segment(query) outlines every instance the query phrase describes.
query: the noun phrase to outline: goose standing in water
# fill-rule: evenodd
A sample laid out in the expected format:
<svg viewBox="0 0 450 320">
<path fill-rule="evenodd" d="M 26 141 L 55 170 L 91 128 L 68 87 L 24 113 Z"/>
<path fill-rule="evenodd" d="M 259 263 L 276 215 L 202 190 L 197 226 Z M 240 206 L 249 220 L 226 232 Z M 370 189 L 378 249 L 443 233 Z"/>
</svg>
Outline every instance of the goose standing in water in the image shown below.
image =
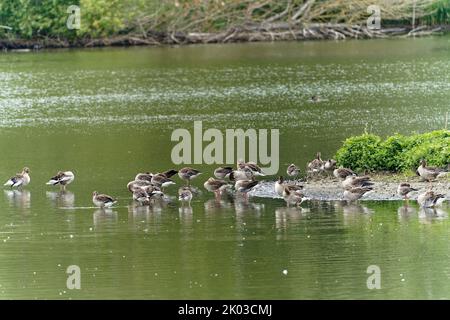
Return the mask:
<svg viewBox="0 0 450 320">
<path fill-rule="evenodd" d="M 374 189 L 371 187 L 359 187 L 351 188 L 352 187 L 345 189 L 344 194 L 344 199 L 351 202 L 351 201 L 355 201 L 359 199 L 365 194 L 368 192 L 372 191 Z"/>
<path fill-rule="evenodd" d="M 137 201 L 140 205 L 149 205 L 150 203 L 150 199 L 148 193 L 143 189 L 139 187 L 133 190 L 133 200 Z"/>
<path fill-rule="evenodd" d="M 308 101 L 311 103 L 317 103 L 321 101 L 321 98 L 317 95 L 313 95 Z"/>
<path fill-rule="evenodd" d="M 431 183 L 431 181 L 443 176 L 448 173 L 445 169 L 434 167 L 428 167 L 427 164 L 426 160 L 422 159 L 420 162 L 420 166 L 418 168 L 416 172 L 425 180 Z"/>
<path fill-rule="evenodd" d="M 306 200 L 310 199 L 306 197 L 305 196 L 301 190 L 295 190 L 288 188 L 290 187 L 285 187 L 283 190 L 283 198 L 287 204 L 289 208 L 291 204 L 293 205 L 300 206 L 301 203 Z"/>
<path fill-rule="evenodd" d="M 208 179 L 204 184 L 205 189 L 211 192 L 214 192 L 215 196 L 219 199 L 221 195 L 221 192 L 231 186 L 226 182 L 227 181 L 215 179 L 211 177 L 211 178 Z"/>
<path fill-rule="evenodd" d="M 303 186 L 292 183 L 289 183 L 285 182 L 283 176 L 280 176 L 278 180 L 275 183 L 275 187 L 274 185 L 275 191 L 279 196 L 283 196 L 283 192 L 285 188 L 288 188 L 290 191 L 301 190 L 303 189 Z"/>
<path fill-rule="evenodd" d="M 93 192 L 93 197 L 92 199 L 95 206 L 102 208 L 108 208 L 112 206 L 118 201 L 110 196 L 104 194 L 100 194 L 96 191 Z"/>
<path fill-rule="evenodd" d="M 171 185 L 175 184 L 175 182 L 169 178 L 168 178 L 163 175 L 157 174 L 152 177 L 151 182 L 152 184 L 157 186 L 161 188 L 163 190 L 167 187 Z"/>
<path fill-rule="evenodd" d="M 146 173 L 138 173 L 135 178 L 135 181 L 146 181 L 151 182 L 151 180 L 153 176 L 153 174 L 148 172 L 144 172 Z"/>
<path fill-rule="evenodd" d="M 180 169 L 178 172 L 178 174 L 181 179 L 186 181 L 188 186 L 190 185 L 190 181 L 195 178 L 199 176 L 201 173 L 200 171 L 189 167 L 187 167 Z"/>
<path fill-rule="evenodd" d="M 60 185 L 62 190 L 65 190 L 66 186 L 74 181 L 75 176 L 74 176 L 73 172 L 69 171 L 60 171 L 45 184 L 50 185 Z"/>
<path fill-rule="evenodd" d="M 445 195 L 441 194 L 437 194 L 430 190 L 423 193 L 418 196 L 417 200 L 420 206 L 424 208 L 432 208 L 440 205 L 446 200 Z"/>
<path fill-rule="evenodd" d="M 243 194 L 246 200 L 247 198 L 248 200 L 248 192 L 250 192 L 255 186 L 259 184 L 259 182 L 254 180 L 239 180 L 235 182 L 235 190 Z"/>
<path fill-rule="evenodd" d="M 190 207 L 190 204 L 193 197 L 193 195 L 190 189 L 186 187 L 183 187 L 179 189 L 178 193 L 179 197 L 178 196 L 179 201 L 181 201 L 183 205 L 186 204 Z"/>
<path fill-rule="evenodd" d="M 135 180 L 146 180 L 150 182 L 151 182 L 154 176 L 161 176 L 166 178 L 170 178 L 177 173 L 179 172 L 173 169 L 171 169 L 164 172 L 155 174 L 148 172 L 142 173 L 138 173 L 135 178 Z"/>
<path fill-rule="evenodd" d="M 414 191 L 418 191 L 418 189 L 412 188 L 410 184 L 408 183 L 400 183 L 397 189 L 397 194 L 405 200 L 408 200 L 408 194 Z"/>
<path fill-rule="evenodd" d="M 157 173 L 156 175 L 162 175 L 167 178 L 171 178 L 173 176 L 178 173 L 178 172 L 179 171 L 172 169 L 165 171 L 161 173 Z"/>
<path fill-rule="evenodd" d="M 230 176 L 230 174 L 234 171 L 232 167 L 220 167 L 214 170 L 214 176 L 219 179 L 224 179 Z"/>
<path fill-rule="evenodd" d="M 286 171 L 288 176 L 293 177 L 297 177 L 299 175 L 300 171 L 300 169 L 294 164 L 292 164 L 288 166 L 287 171 Z"/>
<path fill-rule="evenodd" d="M 17 187 L 17 188 L 25 186 L 29 184 L 31 179 L 29 175 L 30 171 L 28 167 L 24 167 L 21 173 L 18 173 L 14 176 L 9 179 L 4 185 L 4 186 Z"/>
<path fill-rule="evenodd" d="M 146 186 L 148 187 L 138 187 L 133 190 L 133 199 L 137 201 L 142 205 L 147 205 L 151 204 L 151 201 L 155 199 L 155 197 L 159 196 L 163 196 L 163 194 L 159 189 L 159 188 L 151 186 Z"/>
<path fill-rule="evenodd" d="M 135 181 L 130 181 L 127 185 L 127 189 L 131 192 L 133 192 L 133 188 L 134 189 L 138 187 L 142 187 L 141 188 L 149 186 L 153 186 L 153 185 L 150 181 L 146 180 L 133 180 Z"/>
</svg>

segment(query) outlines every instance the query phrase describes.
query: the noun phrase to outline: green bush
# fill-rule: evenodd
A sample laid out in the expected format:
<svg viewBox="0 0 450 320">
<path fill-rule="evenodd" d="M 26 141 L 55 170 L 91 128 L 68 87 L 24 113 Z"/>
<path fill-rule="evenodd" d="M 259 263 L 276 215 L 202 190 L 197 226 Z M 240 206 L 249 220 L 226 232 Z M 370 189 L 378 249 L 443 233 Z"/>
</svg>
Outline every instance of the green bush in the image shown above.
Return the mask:
<svg viewBox="0 0 450 320">
<path fill-rule="evenodd" d="M 337 151 L 336 159 L 339 164 L 345 167 L 350 167 L 357 171 L 376 170 L 380 169 L 380 161 L 378 152 L 381 145 L 381 138 L 375 135 L 366 133 L 360 136 L 351 137 L 345 140 L 343 147 Z"/>
<path fill-rule="evenodd" d="M 336 160 L 340 166 L 348 167 L 358 171 L 383 171 L 400 172 L 417 168 L 420 159 L 426 159 L 430 165 L 439 166 L 444 166 L 450 163 L 450 130 L 439 130 L 437 131 L 409 136 L 405 136 L 398 134 L 388 137 L 384 141 L 378 136 L 366 133 L 362 135 L 348 138 L 344 142 L 343 146 L 337 151 Z"/>
<path fill-rule="evenodd" d="M 403 155 L 404 167 L 406 169 L 417 167 L 417 166 L 421 158 L 426 159 L 430 165 L 441 166 L 447 165 L 450 161 L 450 130 L 442 130 L 420 135 L 415 135 L 411 137 L 414 142 L 409 150 L 406 150 Z"/>
<path fill-rule="evenodd" d="M 379 170 L 386 170 L 395 172 L 398 171 L 403 171 L 405 167 L 404 153 L 410 148 L 413 143 L 412 137 L 406 137 L 399 134 L 395 134 L 394 136 L 390 136 L 384 141 L 382 143 L 377 153 L 377 157 L 379 158 L 380 166 Z"/>
</svg>

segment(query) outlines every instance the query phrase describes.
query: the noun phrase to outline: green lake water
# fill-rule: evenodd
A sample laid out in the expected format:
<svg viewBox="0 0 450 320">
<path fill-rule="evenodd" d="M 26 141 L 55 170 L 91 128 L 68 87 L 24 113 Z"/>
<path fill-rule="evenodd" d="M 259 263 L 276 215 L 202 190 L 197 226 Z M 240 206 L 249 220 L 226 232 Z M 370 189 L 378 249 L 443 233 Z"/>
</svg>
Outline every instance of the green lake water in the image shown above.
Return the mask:
<svg viewBox="0 0 450 320">
<path fill-rule="evenodd" d="M 444 128 L 445 113 L 450 111 L 450 37 L 433 38 L 365 41 L 237 44 L 152 48 L 117 48 L 0 54 L 0 178 L 5 180 L 25 166 L 31 168 L 31 183 L 22 191 L 4 190 L 0 200 L 0 299 L 55 299 L 339 299 L 450 299 L 450 231 L 448 204 L 435 213 L 424 212 L 413 202 L 406 208 L 401 201 L 377 202 L 363 201 L 355 205 L 314 201 L 302 204 L 304 210 L 288 209 L 282 200 L 252 197 L 248 203 L 230 197 L 217 202 L 201 186 L 212 173 L 215 165 L 196 164 L 205 173 L 193 183 L 202 192 L 194 197 L 191 208 L 181 208 L 176 199 L 164 206 L 138 207 L 133 202 L 125 186 L 139 172 L 156 172 L 175 167 L 171 161 L 171 132 L 178 128 L 192 129 L 195 120 L 201 120 L 206 128 L 277 128 L 280 133 L 280 173 L 284 173 L 288 163 L 295 162 L 303 168 L 319 149 L 324 158 L 332 157 L 346 137 L 368 131 L 382 135 L 397 133 L 406 134 Z M 60 169 L 73 171 L 77 177 L 64 195 L 44 183 Z M 94 190 L 119 198 L 118 207 L 103 211 L 93 207 L 91 195 Z M 81 289 L 68 290 L 66 268 L 75 264 L 81 269 Z M 369 265 L 378 265 L 381 271 L 381 289 L 369 290 L 366 284 Z M 168 188 L 168 195 L 174 197 L 181 182 L 175 177 L 178 186 Z M 323 101 L 316 103 L 307 102 L 312 95 L 319 95 Z"/>
</svg>

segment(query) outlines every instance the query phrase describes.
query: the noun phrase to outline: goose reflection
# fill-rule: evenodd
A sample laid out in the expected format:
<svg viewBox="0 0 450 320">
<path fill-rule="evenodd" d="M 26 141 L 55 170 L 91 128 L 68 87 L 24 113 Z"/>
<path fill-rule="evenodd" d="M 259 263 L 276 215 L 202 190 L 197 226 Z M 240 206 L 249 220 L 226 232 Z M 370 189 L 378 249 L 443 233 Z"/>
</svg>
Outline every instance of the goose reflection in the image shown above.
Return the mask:
<svg viewBox="0 0 450 320">
<path fill-rule="evenodd" d="M 5 195 L 10 205 L 15 207 L 29 209 L 30 207 L 31 199 L 31 195 L 30 191 L 26 190 L 4 190 Z"/>
<path fill-rule="evenodd" d="M 265 205 L 261 203 L 255 203 L 244 200 L 242 201 L 237 200 L 234 202 L 234 206 L 236 214 L 241 214 L 249 212 L 255 212 L 259 215 L 263 209 L 264 211 Z"/>
<path fill-rule="evenodd" d="M 180 217 L 180 220 L 182 217 L 191 216 L 192 216 L 193 212 L 193 211 L 192 207 L 187 205 L 182 205 L 184 206 L 180 206 L 178 209 Z"/>
<path fill-rule="evenodd" d="M 47 198 L 52 201 L 55 206 L 58 207 L 74 207 L 75 200 L 75 196 L 73 192 L 69 191 L 65 190 L 67 191 L 47 191 L 46 194 Z"/>
<path fill-rule="evenodd" d="M 399 207 L 397 211 L 398 217 L 401 219 L 405 219 L 409 218 L 414 214 L 417 212 L 416 208 L 408 205 L 409 204 L 405 204 L 405 205 Z"/>
<path fill-rule="evenodd" d="M 143 218 L 147 219 L 147 215 L 149 214 L 150 210 L 150 206 L 146 205 L 140 205 L 134 202 L 128 206 L 129 220 L 142 220 Z"/>
<path fill-rule="evenodd" d="M 232 201 L 231 201 L 227 198 L 221 198 L 220 200 L 216 199 L 211 199 L 205 202 L 204 203 L 204 208 L 206 213 L 213 213 L 221 210 L 228 209 L 232 208 Z"/>
<path fill-rule="evenodd" d="M 434 208 L 420 208 L 418 216 L 419 216 L 419 221 L 423 222 L 424 223 L 429 223 L 433 220 L 443 220 L 448 218 L 448 212 L 442 208 L 441 207 L 438 207 Z"/>
<path fill-rule="evenodd" d="M 295 207 L 280 207 L 275 210 L 275 221 L 276 229 L 278 230 L 285 231 L 290 223 L 295 223 L 299 221 L 304 217 L 304 213 L 311 211 L 307 208 Z M 277 239 L 278 237 L 280 235 L 277 235 Z"/>
<path fill-rule="evenodd" d="M 336 209 L 338 209 L 342 210 L 343 214 L 346 215 L 356 215 L 360 214 L 365 215 L 369 215 L 373 213 L 373 210 L 359 203 L 349 203 L 345 201 L 337 201 L 335 204 Z"/>
<path fill-rule="evenodd" d="M 95 210 L 93 214 L 93 222 L 95 227 L 97 228 L 103 225 L 106 225 L 112 223 L 117 223 L 118 219 L 118 215 L 117 212 L 110 208 L 100 208 L 96 210 Z"/>
</svg>

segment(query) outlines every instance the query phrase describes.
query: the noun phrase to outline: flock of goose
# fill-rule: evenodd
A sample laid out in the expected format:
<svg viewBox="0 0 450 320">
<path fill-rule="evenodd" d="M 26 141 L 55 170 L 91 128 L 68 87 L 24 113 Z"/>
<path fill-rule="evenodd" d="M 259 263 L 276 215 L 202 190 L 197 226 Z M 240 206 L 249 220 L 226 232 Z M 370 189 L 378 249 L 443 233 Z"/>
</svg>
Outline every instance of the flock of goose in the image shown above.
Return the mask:
<svg viewBox="0 0 450 320">
<path fill-rule="evenodd" d="M 173 169 L 159 173 L 138 173 L 133 181 L 127 183 L 127 189 L 133 194 L 133 199 L 141 205 L 150 205 L 159 199 L 163 199 L 165 189 L 176 182 L 171 178 L 177 174 L 179 178 L 185 181 L 186 185 L 178 189 L 178 198 L 182 205 L 189 205 L 194 195 L 189 183 L 203 173 L 188 166 L 177 171 Z M 203 185 L 206 190 L 215 194 L 216 199 L 219 199 L 224 191 L 233 189 L 248 200 L 248 193 L 259 184 L 256 177 L 265 175 L 259 166 L 253 162 L 246 162 L 239 160 L 236 169 L 231 167 L 220 167 L 214 170 L 214 176 L 207 179 Z M 333 175 L 342 182 L 344 199 L 350 202 L 356 201 L 372 190 L 374 183 L 368 175 L 359 176 L 349 168 L 336 168 L 336 161 L 332 159 L 322 161 L 320 151 L 316 156 L 307 166 L 307 179 L 320 176 L 324 174 Z M 416 172 L 420 177 L 430 183 L 428 189 L 418 195 L 417 200 L 420 206 L 425 208 L 436 207 L 443 203 L 446 199 L 445 194 L 434 193 L 431 182 L 448 173 L 448 169 L 427 166 L 426 160 L 422 160 Z M 274 185 L 275 192 L 285 200 L 288 206 L 293 205 L 298 206 L 309 198 L 305 196 L 304 187 L 297 180 L 291 181 L 285 181 L 282 175 Z M 13 188 L 22 188 L 30 183 L 30 169 L 25 167 L 22 171 L 9 179 L 4 185 Z M 76 179 L 72 171 L 60 171 L 48 181 L 47 185 L 60 185 L 63 190 Z M 112 206 L 118 201 L 110 196 L 94 191 L 92 197 L 94 205 L 103 208 Z M 397 194 L 407 200 L 411 192 L 420 191 L 407 183 L 400 183 L 397 189 Z M 300 170 L 296 165 L 292 164 L 286 169 L 287 176 L 295 178 L 299 176 Z"/>
</svg>

